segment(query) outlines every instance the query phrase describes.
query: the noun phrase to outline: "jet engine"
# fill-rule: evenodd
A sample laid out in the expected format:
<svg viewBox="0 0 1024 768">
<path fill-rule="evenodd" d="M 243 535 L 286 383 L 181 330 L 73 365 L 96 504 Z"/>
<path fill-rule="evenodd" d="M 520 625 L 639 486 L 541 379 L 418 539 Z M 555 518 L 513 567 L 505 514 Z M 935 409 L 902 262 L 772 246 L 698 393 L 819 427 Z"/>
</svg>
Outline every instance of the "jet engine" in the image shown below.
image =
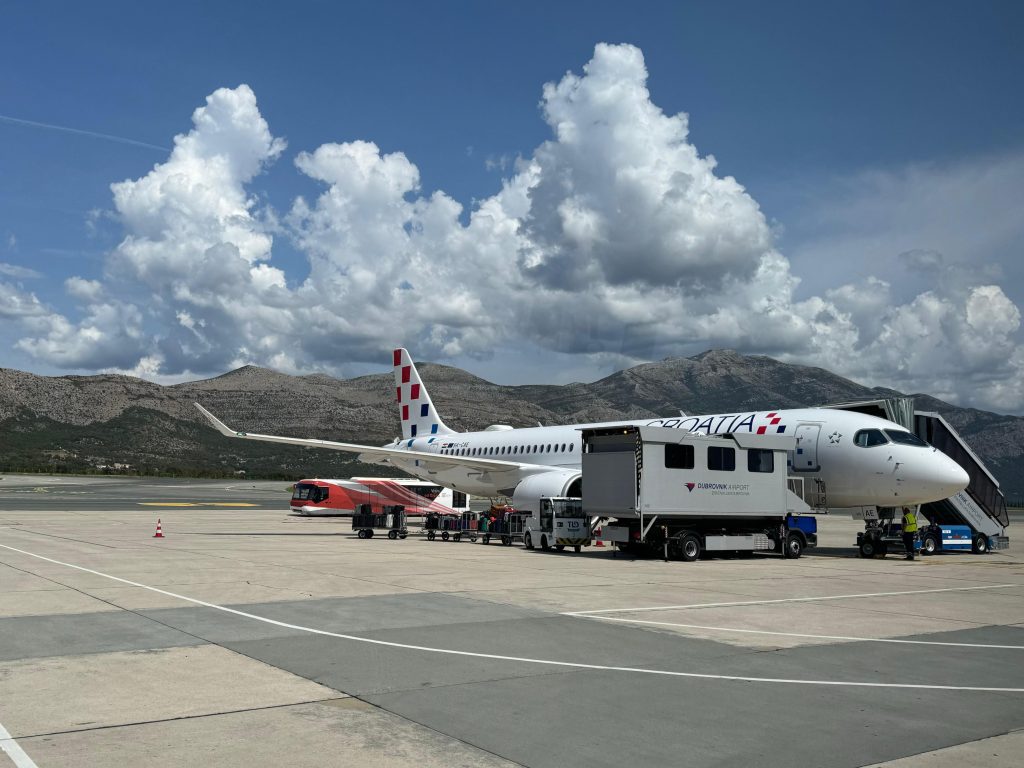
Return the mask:
<svg viewBox="0 0 1024 768">
<path fill-rule="evenodd" d="M 582 490 L 582 472 L 578 469 L 556 469 L 527 477 L 516 485 L 511 495 L 513 506 L 518 510 L 535 513 L 539 512 L 539 498 L 544 497 L 580 497 Z"/>
</svg>

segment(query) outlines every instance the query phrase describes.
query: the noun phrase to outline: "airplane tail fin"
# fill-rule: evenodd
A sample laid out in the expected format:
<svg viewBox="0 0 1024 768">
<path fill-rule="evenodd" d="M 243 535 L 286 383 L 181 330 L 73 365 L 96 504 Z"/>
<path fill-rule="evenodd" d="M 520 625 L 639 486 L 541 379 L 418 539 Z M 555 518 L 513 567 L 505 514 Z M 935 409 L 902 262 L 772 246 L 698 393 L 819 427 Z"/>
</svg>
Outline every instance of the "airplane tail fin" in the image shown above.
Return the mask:
<svg viewBox="0 0 1024 768">
<path fill-rule="evenodd" d="M 406 349 L 395 349 L 393 355 L 396 392 L 401 418 L 403 439 L 429 436 L 454 434 L 454 430 L 450 429 L 442 422 L 409 354 Z"/>
</svg>

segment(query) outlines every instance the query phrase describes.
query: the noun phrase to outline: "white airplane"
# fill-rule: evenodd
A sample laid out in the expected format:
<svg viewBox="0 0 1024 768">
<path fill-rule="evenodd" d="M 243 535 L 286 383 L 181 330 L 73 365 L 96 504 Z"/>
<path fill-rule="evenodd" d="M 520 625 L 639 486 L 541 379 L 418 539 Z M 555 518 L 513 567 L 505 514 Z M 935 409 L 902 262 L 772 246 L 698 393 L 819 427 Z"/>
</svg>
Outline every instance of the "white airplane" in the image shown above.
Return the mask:
<svg viewBox="0 0 1024 768">
<path fill-rule="evenodd" d="M 818 489 L 829 508 L 916 505 L 948 498 L 967 487 L 970 477 L 956 462 L 896 423 L 860 413 L 825 408 L 736 413 L 527 428 L 496 424 L 475 432 L 455 432 L 442 422 L 407 350 L 394 350 L 395 393 L 401 416 L 402 437 L 382 447 L 250 433 L 229 428 L 199 404 L 195 404 L 217 430 L 229 437 L 346 451 L 358 454 L 360 461 L 392 465 L 416 477 L 474 495 L 511 497 L 516 508 L 534 511 L 541 497 L 581 496 L 581 429 L 622 424 L 671 427 L 709 435 L 730 433 L 787 434 L 797 437 L 797 446 L 790 456 L 790 474 L 805 478 L 805 487 Z"/>
</svg>

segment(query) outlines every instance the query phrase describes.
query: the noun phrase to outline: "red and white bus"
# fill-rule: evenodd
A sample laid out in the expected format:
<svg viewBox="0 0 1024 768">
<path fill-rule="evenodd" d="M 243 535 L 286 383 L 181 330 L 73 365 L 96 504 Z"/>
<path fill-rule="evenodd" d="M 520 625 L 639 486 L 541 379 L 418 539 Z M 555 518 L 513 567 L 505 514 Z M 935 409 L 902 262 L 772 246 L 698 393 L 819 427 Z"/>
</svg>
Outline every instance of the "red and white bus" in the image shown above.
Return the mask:
<svg viewBox="0 0 1024 768">
<path fill-rule="evenodd" d="M 375 478 L 363 477 L 345 480 L 329 479 L 305 479 L 295 484 L 290 504 L 292 513 L 307 516 L 351 516 L 360 504 L 370 504 L 374 513 L 382 512 L 384 506 L 403 505 L 408 516 L 421 516 L 428 513 L 457 514 L 469 510 L 469 495 L 436 484 L 413 478 Z"/>
</svg>

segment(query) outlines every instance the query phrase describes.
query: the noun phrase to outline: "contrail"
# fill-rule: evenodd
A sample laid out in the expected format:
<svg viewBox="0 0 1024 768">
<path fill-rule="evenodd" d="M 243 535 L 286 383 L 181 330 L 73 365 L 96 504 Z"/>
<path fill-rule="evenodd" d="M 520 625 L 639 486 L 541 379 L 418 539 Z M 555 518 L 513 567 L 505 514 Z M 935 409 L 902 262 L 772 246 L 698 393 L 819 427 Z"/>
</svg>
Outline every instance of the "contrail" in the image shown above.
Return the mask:
<svg viewBox="0 0 1024 768">
<path fill-rule="evenodd" d="M 143 147 L 164 152 L 169 152 L 170 148 L 156 145 L 123 137 L 85 130 L 22 119 L 4 115 L 0 115 L 0 121 L 28 126 L 60 131 L 132 145 Z"/>
</svg>

